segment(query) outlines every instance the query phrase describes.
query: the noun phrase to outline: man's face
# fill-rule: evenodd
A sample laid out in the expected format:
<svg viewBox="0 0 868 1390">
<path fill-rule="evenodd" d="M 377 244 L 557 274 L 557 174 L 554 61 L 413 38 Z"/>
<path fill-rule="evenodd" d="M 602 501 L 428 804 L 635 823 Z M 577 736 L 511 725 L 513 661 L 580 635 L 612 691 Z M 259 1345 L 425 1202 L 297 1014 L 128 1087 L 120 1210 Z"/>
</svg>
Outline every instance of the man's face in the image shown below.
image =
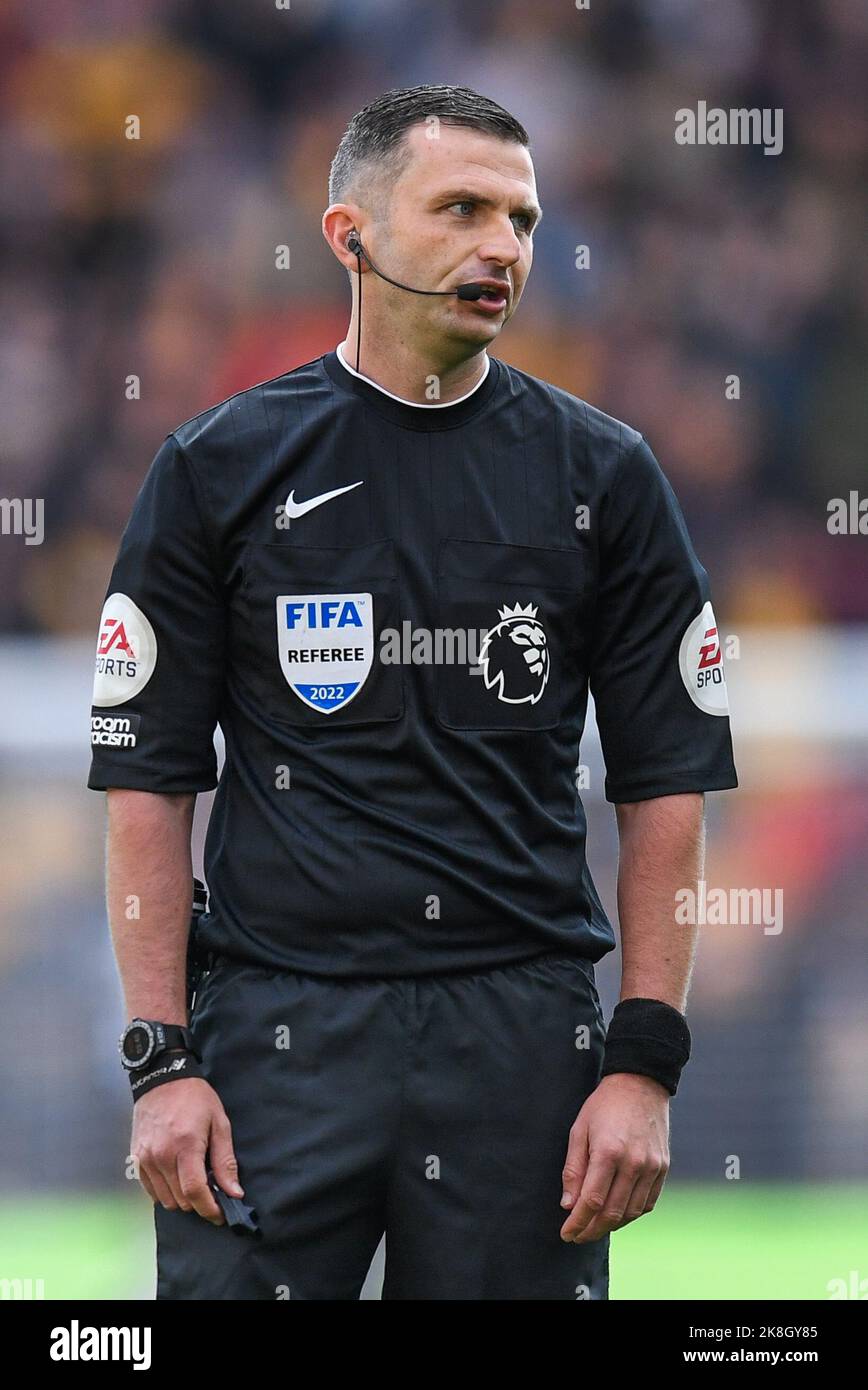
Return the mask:
<svg viewBox="0 0 868 1390">
<path fill-rule="evenodd" d="M 411 295 L 378 281 L 377 289 L 387 293 L 406 330 L 423 341 L 450 339 L 481 349 L 494 340 L 517 306 L 532 263 L 532 233 L 540 213 L 531 158 L 525 146 L 470 129 L 432 122 L 433 130 L 423 123 L 413 127 L 404 136 L 412 156 L 406 169 L 393 186 L 386 225 L 378 226 L 369 246 L 374 261 L 393 278 L 422 289 L 454 289 L 466 281 L 493 280 L 493 299 L 462 301 L 453 296 L 431 297 Z"/>
</svg>

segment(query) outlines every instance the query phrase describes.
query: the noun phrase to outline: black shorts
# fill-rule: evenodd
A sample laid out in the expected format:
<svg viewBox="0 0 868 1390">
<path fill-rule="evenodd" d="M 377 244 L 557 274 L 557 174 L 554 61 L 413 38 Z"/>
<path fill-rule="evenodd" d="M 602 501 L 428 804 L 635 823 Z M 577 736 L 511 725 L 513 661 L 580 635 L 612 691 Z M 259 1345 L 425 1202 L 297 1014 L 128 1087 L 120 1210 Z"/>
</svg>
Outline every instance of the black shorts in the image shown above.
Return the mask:
<svg viewBox="0 0 868 1390">
<path fill-rule="evenodd" d="M 222 957 L 207 978 L 191 1022 L 207 1074 L 227 1110 L 246 1201 L 256 1208 L 262 1233 L 258 1237 L 211 1225 L 194 1212 L 168 1211 L 156 1204 L 157 1299 L 357 1299 L 383 1232 L 387 1255 L 382 1299 L 543 1300 L 608 1299 L 608 1237 L 582 1245 L 562 1241 L 561 1177 L 571 1124 L 600 1077 L 605 1030 L 591 962 L 579 957 L 549 954 L 490 971 L 415 979 L 338 980 L 252 966 Z"/>
</svg>

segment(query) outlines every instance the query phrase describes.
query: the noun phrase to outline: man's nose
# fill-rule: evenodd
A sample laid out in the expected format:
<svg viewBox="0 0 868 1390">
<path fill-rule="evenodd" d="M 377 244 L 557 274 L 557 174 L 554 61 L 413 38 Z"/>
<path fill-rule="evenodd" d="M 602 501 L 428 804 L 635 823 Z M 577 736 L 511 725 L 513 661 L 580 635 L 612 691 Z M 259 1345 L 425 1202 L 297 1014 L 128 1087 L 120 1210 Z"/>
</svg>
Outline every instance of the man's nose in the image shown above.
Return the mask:
<svg viewBox="0 0 868 1390">
<path fill-rule="evenodd" d="M 516 263 L 521 258 L 521 244 L 511 221 L 492 229 L 478 249 L 478 254 L 481 260 L 486 261 L 492 260 L 506 268 Z"/>
</svg>

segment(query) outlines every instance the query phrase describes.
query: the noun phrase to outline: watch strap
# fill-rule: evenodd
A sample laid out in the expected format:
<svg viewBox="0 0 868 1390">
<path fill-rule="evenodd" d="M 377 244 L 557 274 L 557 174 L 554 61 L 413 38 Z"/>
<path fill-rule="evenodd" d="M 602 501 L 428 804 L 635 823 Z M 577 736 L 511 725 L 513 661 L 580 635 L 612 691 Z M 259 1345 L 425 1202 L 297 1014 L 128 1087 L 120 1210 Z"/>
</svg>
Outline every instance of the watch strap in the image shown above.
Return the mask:
<svg viewBox="0 0 868 1390">
<path fill-rule="evenodd" d="M 148 1064 L 141 1076 L 130 1072 L 130 1083 L 134 1103 L 149 1091 L 159 1086 L 175 1080 L 205 1077 L 200 1058 L 190 1052 L 178 1053 L 165 1052 L 160 1058 Z"/>
<path fill-rule="evenodd" d="M 165 1050 L 178 1049 L 194 1052 L 196 1051 L 191 1030 L 185 1026 L 173 1024 L 158 1025 L 162 1030 L 163 1040 L 156 1050 L 154 1056 Z"/>
</svg>

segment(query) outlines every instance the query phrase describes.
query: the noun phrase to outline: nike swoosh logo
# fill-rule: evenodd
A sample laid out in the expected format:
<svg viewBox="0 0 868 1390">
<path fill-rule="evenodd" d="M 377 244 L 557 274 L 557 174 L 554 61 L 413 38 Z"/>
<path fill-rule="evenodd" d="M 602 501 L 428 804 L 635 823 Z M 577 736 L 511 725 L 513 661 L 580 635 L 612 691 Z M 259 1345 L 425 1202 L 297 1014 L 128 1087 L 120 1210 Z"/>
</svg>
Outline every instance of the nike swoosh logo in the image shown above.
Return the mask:
<svg viewBox="0 0 868 1390">
<path fill-rule="evenodd" d="M 294 489 L 290 491 L 285 504 L 286 515 L 291 519 L 299 518 L 320 505 L 362 484 L 364 479 L 356 483 L 335 489 L 303 502 L 295 502 L 294 497 Z"/>
</svg>

